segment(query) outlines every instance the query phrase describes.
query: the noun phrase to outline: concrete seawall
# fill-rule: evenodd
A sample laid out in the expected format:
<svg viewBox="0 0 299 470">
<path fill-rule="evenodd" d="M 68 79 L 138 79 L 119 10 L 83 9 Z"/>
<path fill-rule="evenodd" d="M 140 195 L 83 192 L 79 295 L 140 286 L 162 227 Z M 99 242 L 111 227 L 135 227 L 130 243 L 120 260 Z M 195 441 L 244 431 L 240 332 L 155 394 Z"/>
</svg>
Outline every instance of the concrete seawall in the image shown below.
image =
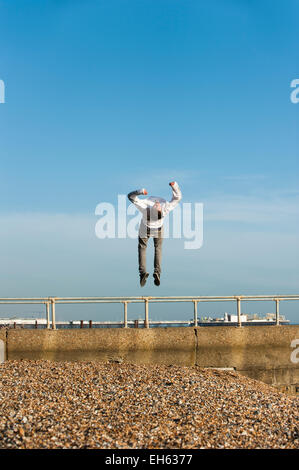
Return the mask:
<svg viewBox="0 0 299 470">
<path fill-rule="evenodd" d="M 238 372 L 253 378 L 275 386 L 281 390 L 292 394 L 299 392 L 299 364 L 292 361 L 294 354 L 294 348 L 291 344 L 294 340 L 299 338 L 299 326 L 295 325 L 282 326 L 258 326 L 237 328 L 231 327 L 226 327 L 200 328 L 196 329 L 198 341 L 196 349 L 196 363 L 201 366 L 206 367 L 234 367 Z M 299 351 L 297 355 L 299 359 Z"/>
<path fill-rule="evenodd" d="M 6 359 L 92 360 L 110 360 L 155 363 L 190 365 L 221 368 L 232 367 L 243 374 L 275 386 L 281 390 L 292 394 L 299 392 L 299 363 L 294 360 L 294 347 L 290 344 L 299 338 L 299 326 L 295 325 L 277 326 L 219 327 L 127 329 L 109 329 L 24 330 L 17 330 L 0 331 L 0 340 L 5 342 Z"/>
</svg>

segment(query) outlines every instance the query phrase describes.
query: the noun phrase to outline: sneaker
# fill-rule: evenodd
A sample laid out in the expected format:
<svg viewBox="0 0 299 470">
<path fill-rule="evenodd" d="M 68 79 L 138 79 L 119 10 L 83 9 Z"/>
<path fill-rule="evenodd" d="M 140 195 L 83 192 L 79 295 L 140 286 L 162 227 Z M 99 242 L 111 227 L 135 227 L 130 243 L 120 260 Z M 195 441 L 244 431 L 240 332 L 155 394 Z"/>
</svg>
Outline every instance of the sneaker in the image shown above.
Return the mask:
<svg viewBox="0 0 299 470">
<path fill-rule="evenodd" d="M 154 284 L 157 286 L 161 285 L 160 284 L 160 275 L 159 273 L 155 273 L 153 274 L 154 280 Z"/>
<path fill-rule="evenodd" d="M 146 283 L 147 279 L 149 275 L 149 273 L 144 273 L 140 274 L 140 286 L 143 287 Z"/>
</svg>

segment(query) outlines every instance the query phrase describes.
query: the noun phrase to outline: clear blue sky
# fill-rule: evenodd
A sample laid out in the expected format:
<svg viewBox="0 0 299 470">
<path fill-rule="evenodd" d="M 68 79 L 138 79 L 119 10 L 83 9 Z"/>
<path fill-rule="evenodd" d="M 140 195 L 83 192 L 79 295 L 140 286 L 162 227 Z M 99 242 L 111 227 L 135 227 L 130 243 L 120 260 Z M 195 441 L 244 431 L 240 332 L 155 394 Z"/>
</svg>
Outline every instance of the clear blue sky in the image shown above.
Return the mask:
<svg viewBox="0 0 299 470">
<path fill-rule="evenodd" d="M 1 296 L 64 295 L 210 295 L 245 293 L 297 293 L 299 282 L 298 250 L 299 246 L 298 207 L 299 106 L 290 102 L 291 80 L 299 78 L 298 25 L 299 3 L 294 0 L 220 0 L 216 1 L 166 0 L 86 0 L 0 1 L 0 77 L 6 84 L 6 104 L 0 104 L 0 212 Z M 136 240 L 98 240 L 94 233 L 96 205 L 102 201 L 116 202 L 117 195 L 141 187 L 169 197 L 168 182 L 174 179 L 180 183 L 185 201 L 204 202 L 204 245 L 199 251 L 184 250 L 181 240 L 165 241 L 162 281 L 159 291 L 151 283 L 142 291 L 138 284 Z M 299 320 L 298 309 L 291 308 L 289 318 Z"/>
</svg>

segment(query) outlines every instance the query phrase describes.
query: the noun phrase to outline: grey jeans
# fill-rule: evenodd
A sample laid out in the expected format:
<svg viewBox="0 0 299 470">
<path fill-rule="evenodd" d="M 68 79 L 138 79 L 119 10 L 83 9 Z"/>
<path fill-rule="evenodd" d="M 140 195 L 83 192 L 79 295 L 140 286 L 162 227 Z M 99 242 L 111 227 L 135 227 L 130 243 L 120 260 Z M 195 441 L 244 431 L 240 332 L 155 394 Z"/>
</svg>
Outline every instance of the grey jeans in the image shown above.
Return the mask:
<svg viewBox="0 0 299 470">
<path fill-rule="evenodd" d="M 139 274 L 146 273 L 146 250 L 149 238 L 153 236 L 155 252 L 154 257 L 154 272 L 160 275 L 161 271 L 162 250 L 163 234 L 163 226 L 160 231 L 151 229 L 152 230 L 146 230 L 144 225 L 141 223 L 139 232 L 138 245 Z"/>
</svg>

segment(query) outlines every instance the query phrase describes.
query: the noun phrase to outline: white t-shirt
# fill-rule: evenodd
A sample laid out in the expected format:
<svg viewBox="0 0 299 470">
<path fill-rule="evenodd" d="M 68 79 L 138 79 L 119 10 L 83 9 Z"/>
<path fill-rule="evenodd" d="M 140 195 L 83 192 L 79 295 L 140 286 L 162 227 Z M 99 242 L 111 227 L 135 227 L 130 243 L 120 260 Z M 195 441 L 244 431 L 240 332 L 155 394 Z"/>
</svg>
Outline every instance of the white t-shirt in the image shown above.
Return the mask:
<svg viewBox="0 0 299 470">
<path fill-rule="evenodd" d="M 161 197 L 153 196 L 143 199 L 138 198 L 138 195 L 144 195 L 144 189 L 137 190 L 130 193 L 128 195 L 129 200 L 138 208 L 142 214 L 142 221 L 145 225 L 151 229 L 158 229 L 162 227 L 164 222 L 165 217 L 177 206 L 182 197 L 181 191 L 176 181 L 171 187 L 173 195 L 171 201 L 167 201 Z M 161 206 L 161 213 L 158 213 L 153 206 L 157 202 L 159 202 Z"/>
</svg>

